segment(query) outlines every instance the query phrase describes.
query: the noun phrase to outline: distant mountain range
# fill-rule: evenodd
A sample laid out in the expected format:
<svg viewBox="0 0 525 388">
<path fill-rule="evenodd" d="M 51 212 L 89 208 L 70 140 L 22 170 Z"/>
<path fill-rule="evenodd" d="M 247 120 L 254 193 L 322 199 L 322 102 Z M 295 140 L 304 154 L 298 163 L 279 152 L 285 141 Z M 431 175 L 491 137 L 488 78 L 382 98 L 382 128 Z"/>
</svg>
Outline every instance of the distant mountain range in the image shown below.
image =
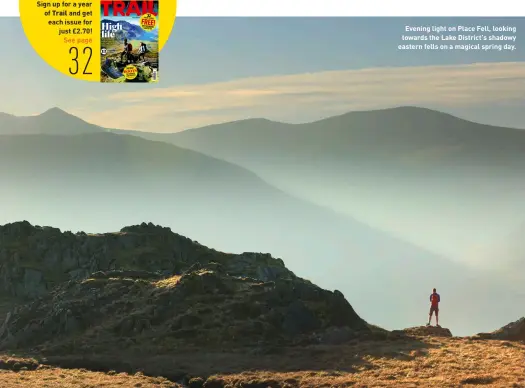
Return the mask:
<svg viewBox="0 0 525 388">
<path fill-rule="evenodd" d="M 252 170 L 275 184 L 300 193 L 310 181 L 312 186 L 321 185 L 325 188 L 324 181 L 341 186 L 373 180 L 377 184 L 395 184 L 400 178 L 404 181 L 418 181 L 423 178 L 437 185 L 467 177 L 469 185 L 480 186 L 479 174 L 503 180 L 515 177 L 525 166 L 525 130 L 492 126 L 475 123 L 433 110 L 413 107 L 401 107 L 374 111 L 354 112 L 306 124 L 289 124 L 260 119 L 251 119 L 215 125 L 169 134 L 132 131 L 127 132 L 147 139 L 167 142 L 241 165 Z"/>
<path fill-rule="evenodd" d="M 139 136 L 151 140 L 167 142 L 240 164 L 263 169 L 274 157 L 281 161 L 312 161 L 337 167 L 343 162 L 349 163 L 367 161 L 366 167 L 389 167 L 382 162 L 395 163 L 394 169 L 400 166 L 417 168 L 426 171 L 438 161 L 443 165 L 458 166 L 458 162 L 485 161 L 481 167 L 504 167 L 521 166 L 525 160 L 525 130 L 479 124 L 426 108 L 400 107 L 373 111 L 353 112 L 305 124 L 290 124 L 261 119 L 249 119 L 197 128 L 173 133 L 160 133 L 102 128 L 88 123 L 58 108 L 52 108 L 40 115 L 23 117 L 0 113 L 0 134 L 76 134 L 108 131 Z"/>
<path fill-rule="evenodd" d="M 349 113 L 306 124 L 289 124 L 260 119 L 251 119 L 193 129 L 171 134 L 133 133 L 144 138 L 164 141 L 238 164 L 253 171 L 273 185 L 308 200 L 347 214 L 439 253 L 479 264 L 477 252 L 487 250 L 507 233 L 522 224 L 525 213 L 525 203 L 520 199 L 525 193 L 525 130 L 484 125 L 425 108 L 400 107 L 389 109 Z M 487 259 L 486 265 L 508 259 L 495 256 Z"/>
<path fill-rule="evenodd" d="M 294 125 L 275 123 L 265 120 L 249 120 L 172 134 L 132 133 L 95 126 L 55 108 L 38 116 L 24 117 L 0 115 L 0 199 L 3 204 L 0 223 L 26 219 L 34 224 L 56 225 L 62 229 L 94 231 L 112 230 L 124 224 L 136 224 L 146 220 L 169 226 L 175 231 L 225 251 L 268 251 L 283 258 L 289 267 L 324 287 L 341 289 L 355 307 L 375 323 L 383 324 L 385 315 L 391 327 L 404 327 L 425 316 L 426 296 L 429 288 L 440 285 L 448 299 L 449 318 L 459 332 L 486 331 L 520 315 L 504 278 L 454 263 L 419 246 L 417 239 L 405 242 L 402 233 L 385 233 L 382 223 L 359 222 L 349 211 L 363 206 L 364 201 L 336 195 L 340 188 L 337 183 L 345 176 L 363 186 L 367 183 L 388 195 L 388 181 L 396 171 L 392 165 L 407 165 L 402 157 L 433 144 L 463 144 L 461 150 L 470 150 L 456 160 L 474 161 L 477 151 L 490 147 L 472 133 L 479 127 L 487 137 L 490 128 L 424 109 L 404 108 L 376 112 L 350 114 L 312 124 Z M 470 146 L 466 135 L 456 135 L 456 140 L 438 140 L 439 123 L 431 122 L 430 116 L 449 125 L 458 125 L 474 137 Z M 334 197 L 333 210 L 308 201 L 312 186 L 318 189 L 314 194 Z M 357 128 L 361 126 L 387 126 L 385 138 Z M 502 128 L 501 135 L 514 137 L 513 150 L 519 149 L 520 131 Z M 376 200 L 374 206 L 382 213 L 397 205 Z M 416 135 L 416 123 L 425 127 L 428 135 Z M 488 307 L 499 311 L 493 314 L 495 321 L 485 318 Z M 420 167 L 417 163 L 413 170 L 403 171 L 414 176 Z M 378 181 L 381 166 L 389 173 Z M 480 301 L 465 306 L 464 299 Z M 443 164 L 449 163 L 451 158 L 440 158 Z M 437 233 L 444 246 L 449 242 Z M 346 214 L 336 208 L 346 206 Z M 286 177 L 289 187 L 281 184 Z M 401 225 L 405 220 L 401 218 L 395 222 Z M 373 150 L 375 145 L 385 153 Z M 386 303 L 385 298 L 399 302 Z M 492 155 L 506 155 L 499 151 Z"/>
<path fill-rule="evenodd" d="M 322 155 L 325 160 L 327 153 L 332 156 L 327 162 L 341 163 L 342 159 L 356 162 L 373 157 L 378 163 L 396 161 L 399 166 L 416 164 L 425 169 L 437 160 L 451 164 L 482 154 L 491 163 L 514 161 L 517 154 L 525 150 L 525 130 L 479 124 L 426 108 L 410 107 L 401 107 L 373 111 L 353 112 L 305 124 L 290 124 L 261 119 L 250 119 L 192 129 L 171 134 L 153 134 L 149 132 L 134 132 L 139 135 L 153 139 L 170 140 L 178 145 L 202 151 L 214 156 L 255 165 L 257 160 L 266 159 L 268 155 L 282 159 L 309 160 Z"/>
</svg>

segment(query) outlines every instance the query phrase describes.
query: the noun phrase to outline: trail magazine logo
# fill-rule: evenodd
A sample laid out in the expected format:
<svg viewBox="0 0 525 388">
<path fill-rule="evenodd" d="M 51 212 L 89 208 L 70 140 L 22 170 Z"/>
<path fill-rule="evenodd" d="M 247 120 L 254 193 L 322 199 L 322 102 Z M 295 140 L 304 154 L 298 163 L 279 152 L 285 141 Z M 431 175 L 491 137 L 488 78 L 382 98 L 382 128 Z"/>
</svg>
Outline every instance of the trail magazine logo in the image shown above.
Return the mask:
<svg viewBox="0 0 525 388">
<path fill-rule="evenodd" d="M 101 57 L 101 82 L 136 82 L 145 83 L 158 82 L 159 56 L 159 7 L 158 0 L 151 1 L 132 1 L 102 0 L 100 5 L 101 19 L 101 47 L 100 51 Z"/>
</svg>

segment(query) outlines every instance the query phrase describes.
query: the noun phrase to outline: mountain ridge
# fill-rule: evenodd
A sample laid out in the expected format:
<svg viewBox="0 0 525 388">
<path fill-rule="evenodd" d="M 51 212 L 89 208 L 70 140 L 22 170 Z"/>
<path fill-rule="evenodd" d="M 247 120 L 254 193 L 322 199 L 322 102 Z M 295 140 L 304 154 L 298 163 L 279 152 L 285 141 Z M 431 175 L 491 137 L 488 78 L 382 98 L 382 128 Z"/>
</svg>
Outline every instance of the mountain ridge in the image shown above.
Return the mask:
<svg viewBox="0 0 525 388">
<path fill-rule="evenodd" d="M 105 131 L 105 129 L 85 121 L 57 107 L 53 107 L 37 115 L 17 116 L 4 113 L 0 113 L 0 136 L 41 134 L 60 135 L 71 135 L 87 133 L 100 132 Z"/>
<path fill-rule="evenodd" d="M 191 127 L 180 131 L 172 132 L 162 132 L 146 131 L 138 129 L 134 130 L 124 130 L 116 128 L 114 129 L 91 124 L 59 107 L 52 107 L 37 115 L 15 115 L 5 112 L 0 112 L 0 116 L 3 115 L 17 118 L 36 117 L 44 115 L 49 112 L 60 112 L 66 115 L 75 117 L 79 120 L 98 127 L 105 130 L 114 130 L 129 133 L 138 133 L 162 135 L 176 135 L 185 132 L 225 126 L 230 125 L 238 125 L 254 123 L 258 123 L 273 124 L 294 127 L 310 124 L 320 124 L 335 119 L 347 118 L 354 115 L 381 114 L 398 113 L 417 113 L 436 114 L 443 117 L 446 117 L 484 126 L 524 131 L 524 129 L 511 127 L 501 127 L 476 121 L 472 119 L 464 118 L 457 115 L 434 109 L 413 105 L 402 105 L 390 107 L 366 110 L 356 110 L 311 121 L 294 123 L 269 119 L 264 117 L 245 118 L 197 127 Z"/>
</svg>

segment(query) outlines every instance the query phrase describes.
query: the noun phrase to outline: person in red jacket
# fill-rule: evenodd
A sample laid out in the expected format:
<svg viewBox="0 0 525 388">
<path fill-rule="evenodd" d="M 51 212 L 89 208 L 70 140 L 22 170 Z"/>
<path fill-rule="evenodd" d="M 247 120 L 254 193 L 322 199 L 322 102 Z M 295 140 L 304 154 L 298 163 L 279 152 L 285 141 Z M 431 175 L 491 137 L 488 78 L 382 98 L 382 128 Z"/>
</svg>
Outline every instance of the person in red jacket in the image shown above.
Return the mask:
<svg viewBox="0 0 525 388">
<path fill-rule="evenodd" d="M 121 62 L 125 61 L 124 60 L 125 57 L 127 63 L 128 62 L 129 62 L 131 54 L 132 54 L 132 44 L 127 42 L 129 41 L 125 37 L 124 42 L 124 48 L 120 55 L 121 55 Z"/>
<path fill-rule="evenodd" d="M 439 327 L 438 318 L 439 309 L 440 295 L 436 292 L 436 288 L 434 288 L 432 293 L 430 296 L 430 303 L 431 303 L 429 315 L 429 320 L 427 326 L 429 326 L 430 325 L 433 313 L 435 313 L 436 321 L 436 327 Z"/>
</svg>

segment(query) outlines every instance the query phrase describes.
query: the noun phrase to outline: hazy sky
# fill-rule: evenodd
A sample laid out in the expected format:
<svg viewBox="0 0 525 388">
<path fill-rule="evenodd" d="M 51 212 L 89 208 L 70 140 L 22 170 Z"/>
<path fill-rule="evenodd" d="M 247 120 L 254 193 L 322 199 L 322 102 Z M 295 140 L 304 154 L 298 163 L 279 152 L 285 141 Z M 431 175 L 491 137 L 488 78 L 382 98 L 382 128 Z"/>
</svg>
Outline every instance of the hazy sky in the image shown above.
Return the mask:
<svg viewBox="0 0 525 388">
<path fill-rule="evenodd" d="M 473 120 L 501 125 L 520 126 L 525 122 L 525 52 L 521 46 L 525 28 L 525 19 L 436 18 L 177 18 L 171 39 L 161 53 L 160 63 L 161 81 L 159 85 L 118 85 L 89 83 L 70 79 L 49 67 L 33 51 L 25 37 L 18 18 L 1 18 L 0 34 L 5 37 L 4 48 L 9 54 L 3 56 L 0 66 L 4 91 L 0 97 L 0 111 L 20 115 L 29 115 L 39 113 L 53 106 L 58 106 L 91 122 L 108 127 L 168 132 L 215 123 L 253 117 L 262 117 L 290 122 L 303 122 L 350 111 L 402 105 L 417 105 L 444 110 Z M 517 51 L 462 52 L 397 51 L 405 25 L 429 25 L 504 25 L 517 27 Z"/>
</svg>

